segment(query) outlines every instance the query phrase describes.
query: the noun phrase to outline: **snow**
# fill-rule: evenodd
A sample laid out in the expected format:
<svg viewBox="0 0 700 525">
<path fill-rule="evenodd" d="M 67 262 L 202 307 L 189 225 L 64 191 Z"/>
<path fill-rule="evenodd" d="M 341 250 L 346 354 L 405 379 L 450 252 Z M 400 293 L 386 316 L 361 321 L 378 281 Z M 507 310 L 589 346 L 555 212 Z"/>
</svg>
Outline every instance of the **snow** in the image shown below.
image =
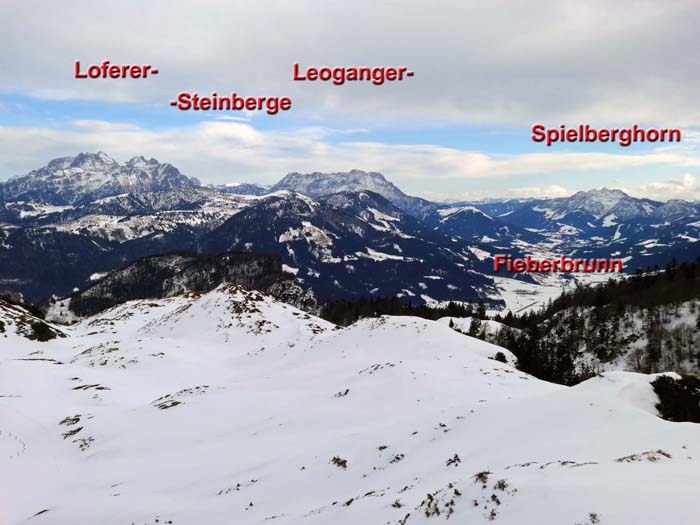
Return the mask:
<svg viewBox="0 0 700 525">
<path fill-rule="evenodd" d="M 63 323 L 71 323 L 75 322 L 79 319 L 70 308 L 71 299 L 67 298 L 58 300 L 54 297 L 49 303 L 47 310 L 45 314 L 45 319 L 52 322 Z"/>
<path fill-rule="evenodd" d="M 382 212 L 371 207 L 367 207 L 368 211 L 372 213 L 376 221 L 400 221 L 400 218 L 389 215 Z"/>
<path fill-rule="evenodd" d="M 643 241 L 642 241 L 636 244 L 639 245 L 646 247 L 644 248 L 648 248 L 659 247 L 668 246 L 667 244 L 659 242 L 659 239 L 647 239 Z"/>
<path fill-rule="evenodd" d="M 603 227 L 608 227 L 616 225 L 617 216 L 613 213 L 610 214 L 604 217 L 602 224 Z"/>
<path fill-rule="evenodd" d="M 482 261 L 487 259 L 492 256 L 489 252 L 473 246 L 469 246 L 468 248 L 470 252 L 474 254 L 478 259 Z"/>
<path fill-rule="evenodd" d="M 279 236 L 278 241 L 280 243 L 293 241 L 301 238 L 300 230 L 297 228 L 293 228 L 289 227 L 287 231 L 284 232 Z"/>
<path fill-rule="evenodd" d="M 442 217 L 441 222 L 443 222 L 448 218 L 453 215 L 468 212 L 473 214 L 477 214 L 490 219 L 491 217 L 482 211 L 477 208 L 473 206 L 458 206 L 460 207 L 455 207 L 439 209 L 437 211 L 438 215 Z"/>
<path fill-rule="evenodd" d="M 294 267 L 289 266 L 285 264 L 283 264 L 282 267 L 283 271 L 289 273 L 291 273 L 295 275 L 299 272 L 299 269 Z"/>
<path fill-rule="evenodd" d="M 609 190 L 606 188 L 602 188 L 598 190 L 592 190 L 585 192 L 589 201 L 599 204 L 603 209 L 608 210 L 615 206 L 622 198 L 626 196 L 621 190 Z"/>
<path fill-rule="evenodd" d="M 544 214 L 545 218 L 549 219 L 553 219 L 555 216 L 556 211 L 549 208 L 544 208 L 539 206 L 535 206 L 531 209 L 534 211 L 539 212 Z"/>
<path fill-rule="evenodd" d="M 127 215 L 129 216 L 115 215 L 93 214 L 83 216 L 74 220 L 58 223 L 45 227 L 45 229 L 74 233 L 87 234 L 104 239 L 122 242 L 144 237 L 159 232 L 170 232 L 183 225 L 195 227 L 207 231 L 216 228 L 226 220 L 250 205 L 254 203 L 243 197 L 229 194 L 214 193 L 208 195 L 204 201 L 198 205 L 198 209 L 190 210 L 162 210 L 149 214 Z M 104 202 L 116 199 L 122 196 L 114 196 L 100 200 Z"/>
<path fill-rule="evenodd" d="M 613 240 L 617 240 L 620 239 L 621 235 L 620 231 L 623 225 L 618 225 L 615 232 L 613 236 Z"/>
<path fill-rule="evenodd" d="M 499 298 L 506 302 L 503 311 L 510 311 L 514 314 L 523 314 L 532 311 L 536 311 L 544 307 L 549 299 L 554 299 L 560 295 L 565 285 L 557 274 L 542 274 L 538 277 L 539 283 L 532 283 L 514 279 L 502 277 L 494 277 L 494 281 L 499 294 Z M 489 314 L 494 314 L 499 312 L 494 311 L 490 311 Z"/>
<path fill-rule="evenodd" d="M 265 200 L 271 198 L 281 198 L 286 199 L 293 198 L 302 200 L 311 209 L 316 208 L 319 204 L 313 199 L 301 193 L 297 193 L 289 190 L 276 190 L 278 191 L 271 192 L 261 196 L 254 197 L 254 200 Z"/>
<path fill-rule="evenodd" d="M 608 319 L 603 323 L 595 317 L 592 307 L 581 307 L 576 309 L 576 314 L 586 325 L 588 330 L 599 328 L 606 330 L 615 330 L 617 342 L 612 359 L 602 360 L 595 355 L 594 344 L 583 339 L 574 360 L 576 369 L 580 372 L 584 370 L 607 371 L 621 370 L 632 371 L 639 371 L 648 345 L 648 339 L 645 318 L 647 314 L 644 310 L 636 307 L 630 307 L 615 321 Z M 693 351 L 694 343 L 700 336 L 700 330 L 696 326 L 698 307 L 698 301 L 686 302 L 658 307 L 663 323 L 663 336 L 660 348 L 660 367 L 694 375 L 697 369 Z M 558 312 L 550 319 L 549 340 L 558 340 L 562 334 L 550 326 L 569 326 L 574 309 L 568 308 Z"/>
<path fill-rule="evenodd" d="M 602 377 L 596 378 L 598 382 L 605 381 L 608 387 L 616 390 L 619 398 L 640 409 L 655 416 L 657 413 L 655 406 L 658 402 L 658 398 L 654 392 L 650 382 L 662 375 L 669 375 L 677 379 L 681 379 L 679 375 L 674 373 L 654 374 L 649 375 L 629 372 L 612 371 L 604 373 Z M 588 384 L 594 384 L 593 380 Z"/>
<path fill-rule="evenodd" d="M 40 344 L 9 333 L 11 344 L 0 347 L 0 477 L 3 523 L 14 524 L 36 521 L 48 525 L 83 523 L 117 524 L 284 523 L 400 523 L 443 523 L 451 507 L 453 523 L 488 523 L 494 511 L 497 524 L 585 523 L 591 512 L 600 516 L 601 523 L 694 524 L 699 484 L 700 425 L 668 423 L 654 416 L 648 375 L 609 373 L 571 388 L 545 383 L 492 359 L 501 348 L 451 331 L 444 323 L 408 317 L 368 319 L 342 329 L 257 293 L 224 286 L 206 294 L 133 302 L 118 306 L 66 329 L 69 337 Z M 439 505 L 441 515 L 426 517 L 426 493 Z M 484 484 L 475 482 L 475 474 L 490 471 Z M 61 362 L 17 360 L 27 356 Z"/>
<path fill-rule="evenodd" d="M 559 228 L 559 232 L 564 235 L 576 235 L 580 233 L 579 229 L 569 225 L 567 225 L 562 224 Z"/>
<path fill-rule="evenodd" d="M 415 261 L 418 259 L 397 255 L 389 254 L 377 251 L 368 247 L 366 247 L 367 253 L 363 252 L 356 252 L 355 255 L 359 257 L 368 258 L 377 261 L 393 260 L 408 261 Z"/>
<path fill-rule="evenodd" d="M 316 226 L 309 221 L 302 221 L 302 228 L 289 228 L 278 237 L 278 242 L 282 243 L 303 240 L 311 247 L 311 254 L 321 261 L 328 263 L 334 263 L 341 262 L 341 258 L 334 256 L 331 248 L 333 245 L 333 240 L 328 232 Z M 287 247 L 288 253 L 292 254 L 291 248 Z"/>
<path fill-rule="evenodd" d="M 302 221 L 302 228 L 298 229 L 290 228 L 286 233 L 281 235 L 278 242 L 283 242 L 305 238 L 308 243 L 313 243 L 323 247 L 327 247 L 332 246 L 333 242 L 331 238 L 326 231 L 314 225 L 309 221 Z"/>
<path fill-rule="evenodd" d="M 72 206 L 59 206 L 43 203 L 16 201 L 18 202 L 8 203 L 8 207 L 12 208 L 18 205 L 26 205 L 32 209 L 30 210 L 21 210 L 19 213 L 20 218 L 34 217 L 54 213 L 58 213 L 72 209 Z"/>
<path fill-rule="evenodd" d="M 646 202 L 643 202 L 641 205 L 644 210 L 647 214 L 650 214 L 654 212 L 655 210 L 655 208 L 653 206 Z"/>
<path fill-rule="evenodd" d="M 437 320 L 437 322 L 448 325 L 452 322 L 454 328 L 464 333 L 468 333 L 471 326 L 473 318 L 471 317 L 444 317 Z M 487 319 L 481 321 L 480 333 L 482 329 L 489 340 L 497 335 L 506 325 L 497 321 Z M 511 364 L 516 364 L 517 360 L 513 360 Z M 519 330 L 507 327 L 516 332 Z"/>
<path fill-rule="evenodd" d="M 70 204 L 76 203 L 86 196 L 97 198 L 132 192 L 157 190 L 164 187 L 171 188 L 184 188 L 196 186 L 198 182 L 185 176 L 169 164 L 161 164 L 153 159 L 133 158 L 122 166 L 102 151 L 96 154 L 82 153 L 74 157 L 55 159 L 46 166 L 23 176 L 10 178 L 5 185 L 5 198 L 12 201 L 14 197 L 20 197 L 33 187 L 38 188 L 41 194 L 37 200 L 46 200 L 50 202 L 54 198 L 58 197 Z"/>
</svg>

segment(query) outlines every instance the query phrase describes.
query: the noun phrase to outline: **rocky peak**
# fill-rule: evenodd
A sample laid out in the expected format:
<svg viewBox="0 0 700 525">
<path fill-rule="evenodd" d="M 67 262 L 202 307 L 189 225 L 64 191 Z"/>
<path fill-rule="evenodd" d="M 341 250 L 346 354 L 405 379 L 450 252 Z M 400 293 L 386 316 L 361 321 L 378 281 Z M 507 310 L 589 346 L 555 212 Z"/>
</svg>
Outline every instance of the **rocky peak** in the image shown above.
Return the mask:
<svg viewBox="0 0 700 525">
<path fill-rule="evenodd" d="M 185 176 L 171 164 L 162 164 L 154 159 L 147 160 L 143 157 L 136 157 L 122 165 L 105 153 L 101 151 L 97 153 L 81 153 L 74 157 L 66 157 L 52 160 L 45 166 L 22 176 L 15 177 L 2 184 L 5 201 L 34 200 L 59 205 L 74 205 L 125 193 L 133 193 L 167 191 L 184 187 L 191 187 L 199 185 L 198 181 Z"/>
</svg>

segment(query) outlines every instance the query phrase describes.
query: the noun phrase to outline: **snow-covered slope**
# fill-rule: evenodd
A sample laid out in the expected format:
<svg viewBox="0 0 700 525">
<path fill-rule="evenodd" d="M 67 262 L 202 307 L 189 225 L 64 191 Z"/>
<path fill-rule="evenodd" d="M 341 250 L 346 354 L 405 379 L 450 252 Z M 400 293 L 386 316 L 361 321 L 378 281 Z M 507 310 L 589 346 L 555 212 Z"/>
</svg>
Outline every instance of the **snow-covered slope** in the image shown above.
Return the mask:
<svg viewBox="0 0 700 525">
<path fill-rule="evenodd" d="M 33 342 L 65 337 L 65 334 L 61 328 L 35 316 L 23 307 L 0 299 L 0 358 L 15 357 L 34 347 Z"/>
<path fill-rule="evenodd" d="M 486 320 L 479 320 L 479 331 L 477 334 L 483 333 L 487 340 L 492 341 L 498 334 L 502 330 L 506 328 L 511 329 L 509 326 L 497 321 L 488 319 Z M 463 333 L 469 333 L 473 323 L 474 317 L 445 317 L 438 319 L 438 322 L 449 326 L 451 322 L 453 328 Z"/>
<path fill-rule="evenodd" d="M 614 372 L 571 388 L 545 383 L 492 359 L 500 348 L 457 333 L 441 323 L 406 317 L 368 319 L 342 330 L 264 295 L 223 285 L 210 293 L 125 303 L 67 329 L 69 336 L 22 349 L 37 359 L 26 362 L 0 353 L 0 521 L 4 524 L 189 524 L 216 523 L 257 524 L 459 523 L 616 524 L 697 523 L 699 425 L 666 422 L 654 416 L 654 395 L 647 376 Z"/>
</svg>

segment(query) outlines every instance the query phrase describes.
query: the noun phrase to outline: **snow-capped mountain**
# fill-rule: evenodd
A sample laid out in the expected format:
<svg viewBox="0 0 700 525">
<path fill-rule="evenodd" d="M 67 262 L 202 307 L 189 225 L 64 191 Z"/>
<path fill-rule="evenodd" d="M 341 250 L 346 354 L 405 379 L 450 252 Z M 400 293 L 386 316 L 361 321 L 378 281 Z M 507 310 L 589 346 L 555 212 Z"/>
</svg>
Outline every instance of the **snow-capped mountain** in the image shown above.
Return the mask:
<svg viewBox="0 0 700 525">
<path fill-rule="evenodd" d="M 270 192 L 289 190 L 315 198 L 341 192 L 348 192 L 369 191 L 379 194 L 407 213 L 421 219 L 437 207 L 435 203 L 416 197 L 409 196 L 404 193 L 381 174 L 376 172 L 367 172 L 359 170 L 352 170 L 348 172 L 324 173 L 315 172 L 307 174 L 291 173 L 287 175 L 271 188 Z"/>
<path fill-rule="evenodd" d="M 154 159 L 147 160 L 143 157 L 136 157 L 121 165 L 102 151 L 96 154 L 82 153 L 74 157 L 66 157 L 53 160 L 46 166 L 23 176 L 14 177 L 0 185 L 2 201 L 37 201 L 55 205 L 72 205 L 121 194 L 149 191 L 166 191 L 199 185 L 198 180 L 184 176 L 173 165 L 160 163 Z"/>
<path fill-rule="evenodd" d="M 271 192 L 269 187 L 248 183 L 232 183 L 230 184 L 218 185 L 213 187 L 222 192 L 243 195 L 252 195 L 259 196 Z"/>
<path fill-rule="evenodd" d="M 564 224 L 589 230 L 598 227 L 604 227 L 615 221 L 645 221 L 650 218 L 656 218 L 667 213 L 672 213 L 672 208 L 680 209 L 682 201 L 672 201 L 667 212 L 663 203 L 647 199 L 634 198 L 619 190 L 612 190 L 603 188 L 586 191 L 580 191 L 569 197 L 519 201 L 516 205 L 508 200 L 508 211 L 494 215 L 506 222 L 530 228 L 544 227 L 556 224 Z M 475 203 L 478 208 L 491 211 L 503 207 L 504 203 L 482 205 Z M 691 205 L 689 209 L 698 208 Z"/>
<path fill-rule="evenodd" d="M 22 326 L 31 325 L 31 316 L 0 305 L 0 394 L 0 504 L 4 524 L 70 525 L 77 523 L 198 525 L 202 523 L 359 524 L 483 523 L 560 525 L 565 524 L 694 524 L 697 520 L 700 425 L 665 421 L 656 416 L 657 397 L 649 382 L 656 376 L 612 371 L 570 388 L 541 381 L 516 369 L 508 350 L 457 333 L 445 324 L 411 317 L 365 319 L 343 330 L 267 296 L 222 285 L 207 293 L 128 302 L 60 330 L 62 335 L 44 342 L 28 339 Z"/>
<path fill-rule="evenodd" d="M 536 233 L 505 222 L 497 218 L 492 217 L 473 205 L 459 205 L 439 208 L 425 218 L 425 222 L 438 230 L 461 238 L 475 244 L 492 243 L 496 241 L 503 247 L 512 248 L 512 245 L 517 239 L 535 243 L 544 240 L 542 236 Z"/>
<path fill-rule="evenodd" d="M 221 188 L 202 186 L 170 165 L 139 157 L 121 165 L 102 152 L 57 159 L 23 177 L 16 177 L 0 185 L 4 197 L 0 204 L 0 290 L 20 292 L 35 302 L 53 294 L 64 296 L 93 284 L 89 277 L 117 269 L 142 257 L 176 251 L 262 251 L 278 254 L 304 286 L 309 286 L 321 297 L 351 298 L 394 294 L 420 302 L 435 300 L 472 301 L 482 299 L 495 305 L 510 297 L 518 309 L 541 302 L 528 298 L 546 288 L 560 292 L 563 285 L 591 276 L 517 275 L 518 283 L 511 282 L 513 275 L 493 274 L 493 256 L 500 254 L 546 258 L 559 256 L 624 259 L 626 272 L 696 258 L 700 253 L 700 204 L 676 200 L 665 203 L 631 197 L 618 190 L 600 189 L 558 199 L 516 199 L 446 205 L 408 196 L 377 172 L 289 174 L 271 188 L 243 184 Z"/>
<path fill-rule="evenodd" d="M 674 199 L 668 201 L 655 209 L 653 215 L 656 218 L 661 221 L 671 221 L 682 220 L 688 218 L 697 218 L 700 214 L 700 203 Z"/>
<path fill-rule="evenodd" d="M 506 224 L 521 228 L 540 235 L 544 238 L 545 242 L 529 241 L 535 250 L 538 246 L 573 257 L 590 258 L 622 258 L 629 273 L 655 265 L 664 266 L 675 258 L 679 261 L 693 259 L 700 256 L 700 245 L 696 244 L 700 239 L 700 207 L 698 203 L 675 200 L 664 203 L 648 199 L 634 198 L 621 191 L 603 188 L 584 192 L 580 191 L 570 197 L 551 199 L 539 199 L 490 203 L 471 203 L 477 208 Z"/>
<path fill-rule="evenodd" d="M 207 253 L 230 251 L 247 251 L 277 254 L 301 282 L 312 288 L 320 300 L 361 298 L 371 296 L 382 297 L 399 295 L 417 301 L 477 300 L 495 292 L 492 280 L 484 275 L 487 264 L 472 253 L 464 242 L 434 230 L 395 206 L 381 195 L 367 191 L 338 193 L 316 200 L 296 193 L 282 192 L 261 200 L 233 216 L 218 228 L 200 238 L 197 250 Z"/>
<path fill-rule="evenodd" d="M 580 191 L 569 197 L 541 200 L 528 201 L 508 214 L 498 217 L 505 222 L 523 227 L 552 230 L 559 224 L 563 224 L 586 231 L 599 227 L 603 227 L 616 219 L 626 221 L 650 218 L 654 210 L 662 203 L 644 199 L 633 198 L 619 190 L 610 190 L 606 188 L 587 191 Z"/>
</svg>

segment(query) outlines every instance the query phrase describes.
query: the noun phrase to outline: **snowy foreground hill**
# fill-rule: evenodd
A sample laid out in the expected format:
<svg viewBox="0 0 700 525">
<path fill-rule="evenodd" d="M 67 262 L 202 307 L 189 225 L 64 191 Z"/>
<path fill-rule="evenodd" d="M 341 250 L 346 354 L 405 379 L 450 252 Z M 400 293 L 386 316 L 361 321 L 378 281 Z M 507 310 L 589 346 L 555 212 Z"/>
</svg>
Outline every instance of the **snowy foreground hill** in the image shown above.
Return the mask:
<svg viewBox="0 0 700 525">
<path fill-rule="evenodd" d="M 28 339 L 37 320 L 2 302 L 0 308 L 0 524 L 301 524 L 501 523 L 506 524 L 696 524 L 700 519 L 696 498 L 700 490 L 700 424 L 666 422 L 655 415 L 656 398 L 648 376 L 614 371 L 569 388 L 542 382 L 492 358 L 500 351 L 513 360 L 506 350 L 457 333 L 444 324 L 406 316 L 365 320 L 342 329 L 261 294 L 224 285 L 206 294 L 127 302 L 60 331 L 66 336 L 43 342 Z"/>
</svg>

